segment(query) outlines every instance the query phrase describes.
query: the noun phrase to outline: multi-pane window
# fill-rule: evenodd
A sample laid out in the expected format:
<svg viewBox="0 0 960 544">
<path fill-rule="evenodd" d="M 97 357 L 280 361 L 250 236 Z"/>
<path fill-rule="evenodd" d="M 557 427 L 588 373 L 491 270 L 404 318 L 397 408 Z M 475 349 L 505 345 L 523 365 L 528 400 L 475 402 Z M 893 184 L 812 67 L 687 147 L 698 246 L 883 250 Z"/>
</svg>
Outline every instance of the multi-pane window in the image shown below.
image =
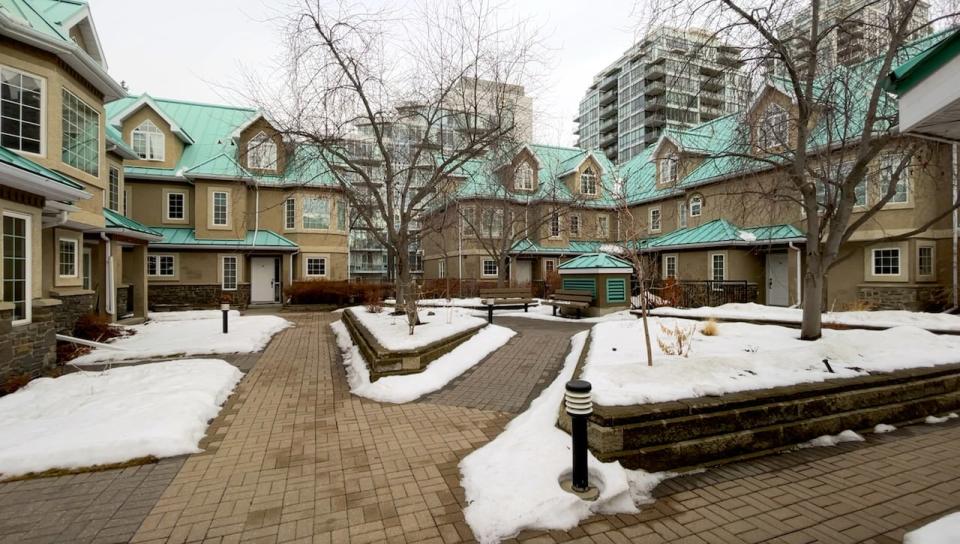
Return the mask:
<svg viewBox="0 0 960 544">
<path fill-rule="evenodd" d="M 285 229 L 294 229 L 296 224 L 296 202 L 294 198 L 288 198 L 285 202 Z"/>
<path fill-rule="evenodd" d="M 235 256 L 223 256 L 221 261 L 222 271 L 222 290 L 236 290 L 238 281 L 238 258 Z"/>
<path fill-rule="evenodd" d="M 649 223 L 650 231 L 657 232 L 661 230 L 662 223 L 661 218 L 661 210 L 658 206 L 657 208 L 651 208 L 649 212 Z"/>
<path fill-rule="evenodd" d="M 438 278 L 446 278 L 446 260 L 442 257 L 438 262 Z"/>
<path fill-rule="evenodd" d="M 597 217 L 597 234 L 598 238 L 602 239 L 606 239 L 609 235 L 609 217 L 601 215 Z"/>
<path fill-rule="evenodd" d="M 579 215 L 574 214 L 570 216 L 570 232 L 571 236 L 580 236 L 580 225 L 581 219 Z"/>
<path fill-rule="evenodd" d="M 498 275 L 498 265 L 496 260 L 492 259 L 483 259 L 482 264 L 482 275 L 486 277 L 492 277 Z"/>
<path fill-rule="evenodd" d="M 525 161 L 516 169 L 516 180 L 515 185 L 518 190 L 530 191 L 534 189 L 533 174 L 532 168 Z"/>
<path fill-rule="evenodd" d="M 757 141 L 760 148 L 766 150 L 784 146 L 788 143 L 789 127 L 789 116 L 787 111 L 781 106 L 777 104 L 772 104 L 764 113 L 763 118 L 758 128 Z"/>
<path fill-rule="evenodd" d="M 60 277 L 77 277 L 77 263 L 78 255 L 77 248 L 78 244 L 76 239 L 60 239 L 58 242 L 59 274 Z"/>
<path fill-rule="evenodd" d="M 108 188 L 107 195 L 107 207 L 114 211 L 120 212 L 120 173 L 118 168 L 111 166 L 109 170 Z"/>
<path fill-rule="evenodd" d="M 484 238 L 498 238 L 502 235 L 503 225 L 504 210 L 500 209 L 484 209 L 481 213 L 481 233 Z"/>
<path fill-rule="evenodd" d="M 874 249 L 872 253 L 873 261 L 873 275 L 878 276 L 895 276 L 900 275 L 900 248 L 886 248 L 884 249 Z"/>
<path fill-rule="evenodd" d="M 3 101 L 0 105 L 0 145 L 10 149 L 39 154 L 42 149 L 42 127 L 43 81 L 39 78 L 3 67 L 0 71 L 0 97 Z"/>
<path fill-rule="evenodd" d="M 99 176 L 100 142 L 99 138 L 100 128 L 100 114 L 67 90 L 62 91 L 62 161 L 67 164 L 94 176 Z"/>
<path fill-rule="evenodd" d="M 900 165 L 902 158 L 896 155 L 891 154 L 883 157 L 881 161 L 878 184 L 879 184 L 878 190 L 881 195 L 885 195 L 889 189 L 892 178 Z M 909 200 L 909 168 L 905 167 L 901 171 L 896 183 L 895 193 L 887 203 L 907 203 Z"/>
<path fill-rule="evenodd" d="M 597 176 L 592 168 L 589 167 L 583 171 L 580 176 L 580 193 L 588 195 L 593 195 L 597 194 Z"/>
<path fill-rule="evenodd" d="M 311 277 L 321 277 L 326 275 L 326 258 L 320 257 L 308 257 L 306 260 L 306 276 Z"/>
<path fill-rule="evenodd" d="M 30 241 L 29 218 L 3 214 L 2 237 L 3 241 L 2 270 L 2 301 L 14 303 L 13 318 L 14 323 L 27 321 L 30 316 L 30 309 L 28 301 L 30 295 L 29 290 L 28 254 L 30 247 Z"/>
<path fill-rule="evenodd" d="M 175 276 L 175 264 L 173 255 L 149 255 L 147 259 L 147 270 L 148 276 L 163 277 L 171 277 Z"/>
<path fill-rule="evenodd" d="M 465 233 L 470 233 L 475 225 L 475 209 L 472 207 L 464 207 L 461 211 L 461 231 Z"/>
<path fill-rule="evenodd" d="M 554 272 L 555 272 L 557 263 L 554 259 L 546 259 L 544 262 L 544 267 L 545 275 L 548 276 Z"/>
<path fill-rule="evenodd" d="M 551 237 L 560 237 L 560 219 L 559 214 L 554 213 L 551 217 L 549 223 L 549 231 Z"/>
<path fill-rule="evenodd" d="M 318 197 L 309 197 L 304 199 L 303 203 L 302 220 L 302 228 L 307 229 L 329 229 L 329 214 L 328 203 L 326 199 Z"/>
<path fill-rule="evenodd" d="M 176 220 L 182 220 L 185 216 L 185 193 L 173 192 L 167 194 L 167 219 Z"/>
<path fill-rule="evenodd" d="M 934 246 L 920 246 L 918 249 L 918 275 L 923 276 L 933 276 Z"/>
<path fill-rule="evenodd" d="M 337 229 L 341 231 L 347 231 L 347 202 L 343 199 L 339 199 L 337 202 Z"/>
<path fill-rule="evenodd" d="M 700 195 L 695 195 L 690 198 L 690 217 L 697 217 L 701 215 L 703 200 Z"/>
<path fill-rule="evenodd" d="M 663 259 L 663 279 L 677 278 L 677 255 L 665 255 Z"/>
<path fill-rule="evenodd" d="M 725 281 L 726 277 L 725 275 L 726 271 L 725 264 L 725 254 L 720 253 L 710 255 L 711 263 L 711 280 L 717 282 Z"/>
<path fill-rule="evenodd" d="M 258 169 L 275 169 L 277 161 L 277 146 L 273 139 L 263 132 L 260 132 L 248 142 L 247 153 L 247 161 L 248 167 Z"/>
<path fill-rule="evenodd" d="M 228 225 L 228 193 L 223 191 L 216 191 L 212 193 L 213 204 L 212 202 L 213 221 L 213 225 L 222 226 Z"/>
<path fill-rule="evenodd" d="M 165 138 L 163 133 L 151 120 L 146 120 L 132 131 L 132 147 L 141 159 L 155 161 L 163 161 L 165 154 Z"/>
</svg>

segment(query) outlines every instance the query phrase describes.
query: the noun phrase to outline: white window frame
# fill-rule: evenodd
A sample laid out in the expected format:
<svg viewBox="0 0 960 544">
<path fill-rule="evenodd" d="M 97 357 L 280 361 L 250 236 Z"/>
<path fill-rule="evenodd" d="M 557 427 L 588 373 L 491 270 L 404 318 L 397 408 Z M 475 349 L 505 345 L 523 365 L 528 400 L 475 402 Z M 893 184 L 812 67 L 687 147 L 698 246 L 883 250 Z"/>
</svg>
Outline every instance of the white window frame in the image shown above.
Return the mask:
<svg viewBox="0 0 960 544">
<path fill-rule="evenodd" d="M 125 215 L 122 210 L 121 188 L 120 168 L 111 164 L 108 167 L 108 184 L 106 189 L 104 192 L 104 207 L 114 211 Z M 114 188 L 116 188 L 116 200 L 115 205 L 111 206 L 114 195 Z M 113 183 L 113 174 L 116 173 L 116 184 Z"/>
<path fill-rule="evenodd" d="M 247 166 L 252 169 L 265 170 L 276 170 L 278 163 L 278 149 L 275 141 L 263 131 L 261 131 L 250 139 L 247 144 Z"/>
<path fill-rule="evenodd" d="M 79 277 L 79 243 L 76 238 L 58 237 L 57 252 L 57 273 L 59 278 L 75 278 Z M 73 274 L 62 274 L 62 268 L 65 263 L 62 259 L 62 245 L 66 243 L 73 246 L 73 260 L 72 264 L 73 270 Z"/>
<path fill-rule="evenodd" d="M 303 230 L 318 231 L 325 231 L 330 230 L 331 220 L 330 200 L 321 196 L 309 196 L 302 199 L 300 214 L 301 222 L 301 227 Z M 324 210 L 321 212 L 326 214 L 326 227 L 318 227 L 308 226 L 307 223 L 305 214 L 307 213 L 307 203 L 315 201 L 323 203 Z"/>
<path fill-rule="evenodd" d="M 768 106 L 764 112 L 761 121 L 758 126 L 757 143 L 761 150 L 769 150 L 781 148 L 789 142 L 789 113 L 784 107 L 779 104 L 773 103 Z"/>
<path fill-rule="evenodd" d="M 499 273 L 499 268 L 496 259 L 488 258 L 482 258 L 480 264 L 480 273 L 482 278 L 494 278 L 498 277 Z M 494 271 L 491 275 L 486 272 L 486 263 L 493 263 L 493 267 Z"/>
<path fill-rule="evenodd" d="M 155 278 L 162 278 L 169 279 L 177 277 L 177 262 L 176 255 L 170 254 L 151 254 L 147 256 L 147 269 L 148 277 Z M 171 262 L 171 274 L 162 274 L 161 258 L 169 258 Z M 153 259 L 155 263 L 154 268 L 156 273 L 152 274 L 149 273 L 151 259 Z"/>
<path fill-rule="evenodd" d="M 12 321 L 12 325 L 16 326 L 28 324 L 32 322 L 32 286 L 33 272 L 32 268 L 33 220 L 32 216 L 10 211 L 3 211 L 1 217 L 11 217 L 11 218 L 24 221 L 25 234 L 24 239 L 25 276 L 24 281 L 24 318 Z M 0 279 L 3 278 L 3 268 L 2 264 L 3 255 L 0 255 Z M 2 231 L 2 222 L 0 222 L 0 244 L 2 244 L 2 237 L 4 233 Z M 0 283 L 0 294 L 5 288 L 3 283 Z M 5 294 L 3 294 L 2 300 L 6 300 Z"/>
<path fill-rule="evenodd" d="M 580 175 L 580 193 L 586 195 L 597 195 L 598 191 L 597 186 L 599 177 L 594 171 L 592 167 L 587 167 Z"/>
<path fill-rule="evenodd" d="M 549 235 L 550 239 L 557 239 L 562 237 L 562 226 L 561 219 L 559 213 L 554 213 L 548 223 Z"/>
<path fill-rule="evenodd" d="M 61 101 L 61 151 L 60 160 L 66 165 L 78 171 L 90 176 L 99 177 L 101 160 L 103 160 L 101 136 L 101 113 L 95 108 L 88 104 L 74 93 L 66 88 L 62 88 L 61 98 L 65 99 Z M 96 117 L 97 133 L 95 146 L 96 152 L 95 171 L 91 172 L 83 169 L 79 166 L 75 165 L 68 161 L 65 155 L 66 151 L 64 147 L 66 140 L 63 124 L 68 122 L 69 117 L 64 115 L 64 110 L 67 106 L 66 95 L 70 95 L 81 105 L 92 111 Z"/>
<path fill-rule="evenodd" d="M 230 223 L 230 193 L 227 191 L 219 190 L 211 191 L 211 205 L 210 212 L 211 214 L 210 221 L 213 226 L 220 227 L 227 227 Z M 224 197 L 224 221 L 221 223 L 217 221 L 217 196 L 222 194 Z"/>
<path fill-rule="evenodd" d="M 40 105 L 39 148 L 39 152 L 26 151 L 21 149 L 9 148 L 14 151 L 27 155 L 37 157 L 46 157 L 47 151 L 46 140 L 47 130 L 46 126 L 47 110 L 47 82 L 46 78 L 35 74 L 6 65 L 0 65 L 0 71 L 5 70 L 11 71 L 23 76 L 27 76 L 40 82 Z M 22 125 L 22 115 L 18 122 Z M 0 72 L 1 77 L 3 72 Z"/>
<path fill-rule="evenodd" d="M 876 189 L 880 199 L 886 193 L 890 178 L 893 172 L 897 167 L 901 159 L 893 153 L 889 153 L 881 156 Z M 911 166 L 908 164 L 901 173 L 901 177 L 898 181 L 898 186 L 903 183 L 905 200 L 901 201 L 895 200 L 896 193 L 883 207 L 908 207 L 912 202 Z"/>
<path fill-rule="evenodd" d="M 580 236 L 581 218 L 580 214 L 571 214 L 569 219 L 570 221 L 570 225 L 569 227 L 571 236 Z"/>
<path fill-rule="evenodd" d="M 304 276 L 308 278 L 323 278 L 328 276 L 328 258 L 324 256 L 307 256 L 304 261 Z M 322 262 L 322 273 L 316 274 L 310 272 L 310 261 L 314 261 L 314 260 Z"/>
<path fill-rule="evenodd" d="M 438 279 L 442 279 L 446 278 L 446 257 L 443 257 L 438 260 Z"/>
<path fill-rule="evenodd" d="M 527 162 L 523 162 L 517 169 L 515 175 L 515 189 L 522 191 L 534 191 L 533 170 Z"/>
<path fill-rule="evenodd" d="M 240 263 L 239 256 L 235 255 L 220 255 L 220 263 L 221 289 L 224 291 L 236 291 L 240 282 Z M 228 286 L 227 281 L 226 264 L 228 260 L 232 260 L 234 264 L 234 274 L 232 287 Z"/>
<path fill-rule="evenodd" d="M 164 215 L 167 221 L 182 221 L 186 220 L 187 211 L 186 206 L 187 196 L 186 192 L 180 191 L 168 191 L 166 194 Z M 172 217 L 170 213 L 171 209 L 171 195 L 179 195 L 181 198 L 181 217 Z"/>
<path fill-rule="evenodd" d="M 596 231 L 598 238 L 603 239 L 607 239 L 610 235 L 610 220 L 609 216 L 605 215 L 598 215 L 596 218 Z"/>
<path fill-rule="evenodd" d="M 882 247 L 871 249 L 870 264 L 871 275 L 877 277 L 900 277 L 903 273 L 903 259 L 902 252 L 900 247 Z M 878 273 L 876 260 L 878 252 L 882 252 L 883 251 L 895 251 L 896 255 L 897 273 Z"/>
<path fill-rule="evenodd" d="M 932 280 L 936 278 L 936 248 L 935 244 L 929 243 L 918 243 L 916 250 L 917 258 L 916 256 L 917 266 L 916 271 L 918 279 L 926 281 Z M 930 269 L 929 273 L 923 273 L 921 269 L 922 258 L 921 253 L 922 250 L 930 250 Z"/>
<path fill-rule="evenodd" d="M 678 276 L 678 262 L 679 264 L 678 254 L 663 254 L 662 271 L 662 279 L 669 279 L 671 278 L 676 279 Z M 672 261 L 674 271 L 672 275 L 669 272 L 669 268 L 668 263 Z"/>
<path fill-rule="evenodd" d="M 296 229 L 296 198 L 290 197 L 285 199 L 284 208 L 284 226 L 285 230 L 292 230 Z M 292 222 L 290 221 L 292 216 Z"/>
<path fill-rule="evenodd" d="M 671 154 L 659 160 L 658 177 L 658 183 L 662 185 L 674 184 L 677 180 L 678 174 L 679 156 L 671 152 Z"/>
<path fill-rule="evenodd" d="M 554 258 L 544 258 L 543 261 L 543 275 L 545 280 L 547 276 L 550 272 L 556 272 L 559 266 L 558 259 Z M 548 263 L 552 265 L 552 270 L 548 270 Z"/>
<path fill-rule="evenodd" d="M 694 195 L 690 197 L 689 206 L 689 210 L 690 212 L 689 217 L 697 217 L 701 216 L 702 212 L 703 202 L 703 197 L 700 195 Z M 694 201 L 697 205 L 695 214 L 694 212 Z"/>
<path fill-rule="evenodd" d="M 709 263 L 708 261 L 710 280 L 712 282 L 726 282 L 728 277 L 727 271 L 728 265 L 727 258 L 727 254 L 723 252 L 712 252 L 708 254 Z M 722 279 L 716 279 L 715 257 L 722 257 Z"/>
<path fill-rule="evenodd" d="M 686 228 L 688 221 L 688 210 L 686 202 L 681 201 L 677 207 L 678 209 L 678 228 Z"/>
<path fill-rule="evenodd" d="M 649 209 L 648 213 L 649 227 L 650 232 L 661 232 L 662 228 L 662 212 L 661 207 L 657 206 Z"/>
<path fill-rule="evenodd" d="M 146 119 L 131 131 L 131 146 L 138 156 L 140 160 L 155 162 L 161 162 L 165 160 L 165 135 L 161 129 L 150 119 Z M 143 149 L 138 149 L 137 135 L 141 137 Z"/>
</svg>

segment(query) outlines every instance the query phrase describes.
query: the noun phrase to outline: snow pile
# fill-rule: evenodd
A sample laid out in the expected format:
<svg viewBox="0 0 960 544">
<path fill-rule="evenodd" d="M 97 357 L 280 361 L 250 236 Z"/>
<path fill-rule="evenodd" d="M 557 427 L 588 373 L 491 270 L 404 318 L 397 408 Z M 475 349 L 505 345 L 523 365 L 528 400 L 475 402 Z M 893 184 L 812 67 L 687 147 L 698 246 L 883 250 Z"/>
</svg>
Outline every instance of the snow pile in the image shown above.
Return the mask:
<svg viewBox="0 0 960 544">
<path fill-rule="evenodd" d="M 799 445 L 800 448 L 821 447 L 825 447 L 834 446 L 840 443 L 847 442 L 861 442 L 865 440 L 861 435 L 851 430 L 845 430 L 836 435 L 824 435 Z"/>
<path fill-rule="evenodd" d="M 124 350 L 97 349 L 70 362 L 75 365 L 85 365 L 128 360 L 141 360 L 154 358 L 235 353 L 250 353 L 263 350 L 275 334 L 292 325 L 288 320 L 274 316 L 244 316 L 229 319 L 228 334 L 222 334 L 222 322 L 217 319 L 194 318 L 183 320 L 162 320 L 125 328 L 135 331 L 134 335 L 115 339 L 111 345 Z"/>
<path fill-rule="evenodd" d="M 498 317 L 518 317 L 522 318 L 579 323 L 596 323 L 608 321 L 629 320 L 635 320 L 638 318 L 626 310 L 612 313 L 598 317 L 577 319 L 573 318 L 552 315 L 553 311 L 551 306 L 542 304 L 537 306 L 531 306 L 526 313 L 522 309 L 516 310 L 501 310 L 495 311 L 494 320 Z M 486 319 L 487 310 L 476 310 L 472 315 Z"/>
<path fill-rule="evenodd" d="M 939 424 L 949 421 L 947 420 L 958 418 L 958 414 L 954 413 L 947 414 L 949 415 L 941 417 L 931 415 L 926 417 L 925 422 L 927 424 Z"/>
<path fill-rule="evenodd" d="M 0 478 L 57 468 L 70 469 L 110 463 L 118 463 L 145 456 L 167 457 L 199 452 L 198 443 L 204 436 L 209 420 L 213 419 L 242 376 L 240 370 L 221 360 L 196 359 L 117 368 L 102 372 L 84 372 L 69 374 L 55 379 L 45 378 L 36 379 L 16 393 L 0 398 Z"/>
<path fill-rule="evenodd" d="M 754 242 L 757 240 L 757 236 L 755 234 L 745 231 L 737 231 L 737 236 L 742 240 L 748 242 Z"/>
<path fill-rule="evenodd" d="M 822 339 L 811 342 L 799 340 L 799 330 L 779 326 L 738 323 L 719 323 L 719 335 L 709 337 L 695 332 L 688 357 L 667 355 L 659 347 L 657 337 L 673 342 L 660 328 L 661 323 L 672 330 L 677 323 L 683 330 L 701 326 L 700 322 L 678 319 L 650 318 L 654 366 L 647 367 L 642 320 L 602 322 L 594 326 L 591 346 L 583 376 L 594 385 L 594 401 L 607 406 L 651 403 L 790 385 L 863 375 L 869 372 L 887 372 L 906 368 L 931 366 L 956 362 L 960 346 L 960 337 L 937 335 L 915 327 L 901 327 L 880 331 L 852 330 L 824 330 Z M 831 374 L 822 362 L 827 359 L 835 372 Z"/>
<path fill-rule="evenodd" d="M 892 432 L 898 428 L 892 425 L 882 423 L 876 425 L 872 431 L 877 434 L 882 434 Z"/>
<path fill-rule="evenodd" d="M 600 488 L 600 497 L 594 502 L 584 501 L 560 488 L 560 480 L 569 474 L 571 463 L 570 436 L 554 426 L 564 394 L 565 384 L 572 376 L 587 335 L 583 332 L 572 337 L 572 346 L 560 375 L 530 406 L 525 412 L 512 420 L 498 437 L 462 460 L 460 466 L 467 505 L 464 515 L 477 540 L 483 543 L 497 542 L 514 536 L 524 529 L 551 529 L 566 530 L 576 526 L 580 521 L 595 514 L 638 513 L 638 503 L 651 501 L 650 492 L 663 480 L 673 475 L 665 473 L 649 473 L 624 469 L 619 462 L 602 463 L 589 453 L 590 483 Z"/>
<path fill-rule="evenodd" d="M 369 330 L 384 348 L 395 351 L 419 348 L 455 335 L 477 326 L 485 324 L 486 320 L 471 315 L 468 311 L 458 308 L 444 308 L 433 311 L 419 310 L 419 317 L 422 324 L 416 326 L 413 335 L 409 334 L 407 315 L 394 315 L 388 310 L 378 313 L 371 313 L 361 306 L 357 306 L 347 310 Z"/>
<path fill-rule="evenodd" d="M 937 520 L 904 535 L 903 544 L 956 544 L 960 530 L 960 512 L 956 512 L 945 516 Z"/>
<path fill-rule="evenodd" d="M 441 298 L 435 299 L 418 299 L 417 302 L 418 307 L 445 307 L 449 306 L 474 308 L 483 306 L 480 297 L 474 297 L 472 298 L 459 298 L 445 299 Z M 396 305 L 396 299 L 386 299 L 383 304 L 390 305 Z"/>
<path fill-rule="evenodd" d="M 183 321 L 203 319 L 222 319 L 222 310 L 193 310 L 191 311 L 148 312 L 148 318 L 153 321 Z M 228 318 L 231 320 L 240 317 L 240 312 L 236 310 L 230 310 Z"/>
<path fill-rule="evenodd" d="M 960 332 L 960 315 L 891 310 L 889 311 L 865 311 L 829 312 L 822 314 L 822 324 L 827 325 L 844 325 L 854 327 L 865 326 L 887 328 L 902 326 L 911 326 L 936 331 L 945 331 Z M 651 312 L 658 316 L 688 318 L 759 321 L 776 321 L 799 324 L 802 320 L 802 309 L 767 306 L 754 303 L 730 303 L 716 307 L 706 307 L 682 309 L 667 307 L 657 308 Z"/>
<path fill-rule="evenodd" d="M 380 402 L 403 403 L 412 401 L 426 394 L 440 389 L 455 378 L 478 363 L 488 355 L 505 344 L 516 333 L 509 329 L 494 325 L 489 325 L 449 353 L 430 363 L 423 372 L 413 374 L 382 377 L 375 382 L 370 383 L 369 370 L 358 348 L 353 342 L 344 324 L 339 320 L 331 324 L 344 360 L 349 385 L 353 394 Z"/>
</svg>

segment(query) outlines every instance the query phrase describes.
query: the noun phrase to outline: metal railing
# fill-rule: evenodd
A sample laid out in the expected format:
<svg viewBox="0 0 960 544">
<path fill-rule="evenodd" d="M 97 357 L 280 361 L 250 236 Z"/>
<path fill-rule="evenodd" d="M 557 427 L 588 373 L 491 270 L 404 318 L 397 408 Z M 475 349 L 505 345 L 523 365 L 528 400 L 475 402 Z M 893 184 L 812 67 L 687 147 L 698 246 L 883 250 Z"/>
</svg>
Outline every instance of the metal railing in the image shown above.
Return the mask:
<svg viewBox="0 0 960 544">
<path fill-rule="evenodd" d="M 657 281 L 651 290 L 654 295 L 660 299 L 657 304 L 682 308 L 694 308 L 704 306 L 717 306 L 729 303 L 759 302 L 759 289 L 757 283 L 740 280 L 736 281 L 685 280 L 681 281 Z M 639 286 L 635 281 L 633 289 L 634 294 L 638 295 L 640 291 Z"/>
</svg>

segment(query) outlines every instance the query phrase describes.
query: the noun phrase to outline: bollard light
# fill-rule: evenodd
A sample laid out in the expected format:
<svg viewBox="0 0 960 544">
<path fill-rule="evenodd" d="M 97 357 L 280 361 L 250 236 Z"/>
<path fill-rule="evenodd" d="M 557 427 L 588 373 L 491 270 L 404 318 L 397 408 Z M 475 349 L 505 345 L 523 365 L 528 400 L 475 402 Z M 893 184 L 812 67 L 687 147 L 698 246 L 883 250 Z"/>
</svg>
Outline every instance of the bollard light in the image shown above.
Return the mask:
<svg viewBox="0 0 960 544">
<path fill-rule="evenodd" d="M 583 380 L 573 380 L 566 383 L 565 404 L 566 412 L 571 417 L 572 453 L 572 490 L 577 493 L 585 493 L 590 490 L 587 463 L 587 418 L 592 412 L 592 405 L 591 384 Z"/>
<path fill-rule="evenodd" d="M 223 334 L 228 334 L 228 316 L 230 309 L 230 303 L 221 303 L 222 319 L 222 330 Z"/>
</svg>

